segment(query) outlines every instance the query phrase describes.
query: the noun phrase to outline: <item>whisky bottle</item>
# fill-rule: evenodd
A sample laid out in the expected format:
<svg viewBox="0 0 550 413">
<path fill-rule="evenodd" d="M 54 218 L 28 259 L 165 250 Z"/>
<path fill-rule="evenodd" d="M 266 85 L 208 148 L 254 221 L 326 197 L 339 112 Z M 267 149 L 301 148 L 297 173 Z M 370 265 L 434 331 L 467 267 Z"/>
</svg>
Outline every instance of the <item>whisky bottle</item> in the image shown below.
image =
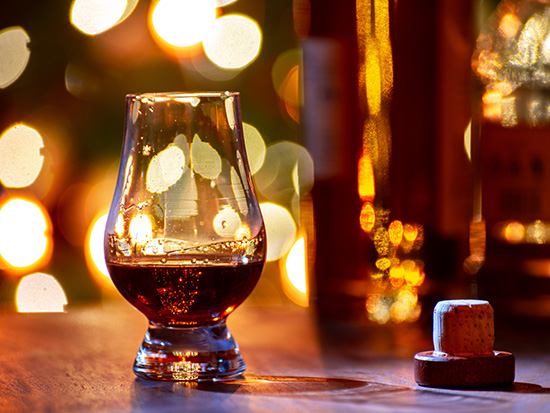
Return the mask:
<svg viewBox="0 0 550 413">
<path fill-rule="evenodd" d="M 480 297 L 490 299 L 496 310 L 517 317 L 550 318 L 550 199 L 550 8 L 545 1 L 519 1 L 503 0 L 487 21 L 477 40 L 473 60 L 473 66 L 479 85 L 472 122 L 472 156 L 477 178 L 474 217 L 472 228 L 470 264 L 478 262 L 479 271 L 476 275 Z M 478 269 L 475 265 L 469 267 L 474 273 Z"/>
</svg>

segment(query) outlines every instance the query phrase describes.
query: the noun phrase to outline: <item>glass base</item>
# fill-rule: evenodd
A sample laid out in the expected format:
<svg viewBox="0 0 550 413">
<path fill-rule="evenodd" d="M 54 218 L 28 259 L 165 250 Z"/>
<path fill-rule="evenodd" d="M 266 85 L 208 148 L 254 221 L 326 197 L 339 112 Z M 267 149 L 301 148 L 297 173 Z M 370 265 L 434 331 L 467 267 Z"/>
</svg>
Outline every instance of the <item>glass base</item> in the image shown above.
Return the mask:
<svg viewBox="0 0 550 413">
<path fill-rule="evenodd" d="M 211 326 L 195 327 L 165 327 L 150 322 L 146 335 L 134 362 L 134 373 L 139 377 L 157 380 L 182 381 L 213 381 L 226 380 L 240 376 L 244 371 L 246 366 L 241 356 L 237 345 L 223 320 L 219 323 Z"/>
</svg>

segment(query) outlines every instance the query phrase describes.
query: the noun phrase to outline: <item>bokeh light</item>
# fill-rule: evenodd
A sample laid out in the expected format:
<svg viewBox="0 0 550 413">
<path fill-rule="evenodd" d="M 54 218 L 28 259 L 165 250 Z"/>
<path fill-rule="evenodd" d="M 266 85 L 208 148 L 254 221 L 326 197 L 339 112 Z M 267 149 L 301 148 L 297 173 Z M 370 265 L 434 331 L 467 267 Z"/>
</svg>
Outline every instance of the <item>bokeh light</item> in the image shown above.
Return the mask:
<svg viewBox="0 0 550 413">
<path fill-rule="evenodd" d="M 216 2 L 211 0 L 159 0 L 153 7 L 151 18 L 152 27 L 160 39 L 171 46 L 180 48 L 194 45 L 202 41 L 206 33 L 210 32 L 216 18 Z"/>
<path fill-rule="evenodd" d="M 260 206 L 265 225 L 267 242 L 267 248 L 266 261 L 275 261 L 284 256 L 291 248 L 295 240 L 297 227 L 290 213 L 284 207 L 270 203 L 262 203 Z"/>
<path fill-rule="evenodd" d="M 369 202 L 365 202 L 362 206 L 360 216 L 360 225 L 363 231 L 367 233 L 370 233 L 374 227 L 376 218 L 375 210 L 373 204 Z"/>
<path fill-rule="evenodd" d="M 288 298 L 295 303 L 303 307 L 309 307 L 308 292 L 307 266 L 306 243 L 304 237 L 299 237 L 294 243 L 289 252 L 285 260 L 282 260 L 281 277 L 281 282 L 283 291 Z"/>
<path fill-rule="evenodd" d="M 18 312 L 24 313 L 28 312 L 32 313 L 41 312 L 64 312 L 65 307 L 68 303 L 64 290 L 57 280 L 53 276 L 43 273 L 35 273 L 22 278 L 18 285 L 16 295 L 16 304 Z"/>
<path fill-rule="evenodd" d="M 279 97 L 283 101 L 285 110 L 294 121 L 299 122 L 300 107 L 302 104 L 302 98 L 303 94 L 301 90 L 300 71 L 300 67 L 302 63 L 302 53 L 300 49 L 292 49 L 286 51 L 277 57 L 271 71 L 273 86 Z"/>
<path fill-rule="evenodd" d="M 266 145 L 259 131 L 253 126 L 243 122 L 243 133 L 248 161 L 251 173 L 254 174 L 261 168 L 264 162 L 266 154 Z"/>
<path fill-rule="evenodd" d="M 39 175 L 43 165 L 44 159 L 42 152 L 44 145 L 41 135 L 34 129 L 22 124 L 18 124 L 7 129 L 0 137 L 0 180 L 3 185 L 9 188 L 22 188 L 31 185 Z"/>
<path fill-rule="evenodd" d="M 302 146 L 292 142 L 283 141 L 272 145 L 267 148 L 264 164 L 260 170 L 255 175 L 257 189 L 265 196 L 271 200 L 280 203 L 287 203 L 293 200 L 294 197 L 300 197 L 308 193 L 313 185 L 314 178 L 313 159 L 307 150 Z"/>
<path fill-rule="evenodd" d="M 0 31 L 0 88 L 5 88 L 14 83 L 21 75 L 27 66 L 30 56 L 30 52 L 28 45 L 30 42 L 30 38 L 23 28 L 17 27 L 10 27 Z"/>
<path fill-rule="evenodd" d="M 107 214 L 99 214 L 91 223 L 86 237 L 85 248 L 85 258 L 90 273 L 95 281 L 99 286 L 104 288 L 108 291 L 115 291 L 116 289 L 110 278 L 105 259 L 104 248 L 104 236 L 107 219 Z"/>
<path fill-rule="evenodd" d="M 524 240 L 525 234 L 525 228 L 523 224 L 517 221 L 513 221 L 506 224 L 504 231 L 504 236 L 506 240 L 510 243 L 518 243 Z"/>
<path fill-rule="evenodd" d="M 129 2 L 126 0 L 74 0 L 71 10 L 71 21 L 74 26 L 83 33 L 89 35 L 95 35 L 103 32 L 111 28 L 119 22 L 124 16 Z M 134 1 L 134 6 L 138 2 Z"/>
<path fill-rule="evenodd" d="M 204 50 L 208 58 L 214 63 L 222 68 L 233 69 L 244 68 L 256 59 L 260 51 L 262 40 L 262 34 L 260 28 L 256 22 L 248 17 L 240 15 L 227 15 L 216 19 L 214 24 L 208 34 L 203 40 L 203 44 Z"/>
<path fill-rule="evenodd" d="M 35 266 L 48 258 L 48 254 L 51 250 L 51 240 L 49 236 L 50 228 L 50 219 L 46 212 L 38 204 L 22 198 L 11 198 L 0 207 L 0 258 L 7 263 L 9 267 L 14 270 L 26 269 Z"/>
</svg>

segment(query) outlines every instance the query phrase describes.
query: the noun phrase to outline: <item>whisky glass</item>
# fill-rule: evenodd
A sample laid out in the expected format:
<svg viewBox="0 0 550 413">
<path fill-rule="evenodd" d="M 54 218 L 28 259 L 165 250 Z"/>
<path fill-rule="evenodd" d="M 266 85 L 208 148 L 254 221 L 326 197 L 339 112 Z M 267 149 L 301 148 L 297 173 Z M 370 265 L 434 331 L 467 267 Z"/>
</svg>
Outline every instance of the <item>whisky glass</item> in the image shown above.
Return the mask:
<svg viewBox="0 0 550 413">
<path fill-rule="evenodd" d="M 137 376 L 150 379 L 182 381 L 211 381 L 235 378 L 243 373 L 245 366 L 237 345 L 226 325 L 226 319 L 251 293 L 261 274 L 265 256 L 265 229 L 252 181 L 245 150 L 238 92 L 212 92 L 208 93 L 152 93 L 127 95 L 126 100 L 126 114 L 123 148 L 118 179 L 105 231 L 105 256 L 110 275 L 120 294 L 149 320 L 148 329 L 134 362 L 134 371 Z"/>
</svg>

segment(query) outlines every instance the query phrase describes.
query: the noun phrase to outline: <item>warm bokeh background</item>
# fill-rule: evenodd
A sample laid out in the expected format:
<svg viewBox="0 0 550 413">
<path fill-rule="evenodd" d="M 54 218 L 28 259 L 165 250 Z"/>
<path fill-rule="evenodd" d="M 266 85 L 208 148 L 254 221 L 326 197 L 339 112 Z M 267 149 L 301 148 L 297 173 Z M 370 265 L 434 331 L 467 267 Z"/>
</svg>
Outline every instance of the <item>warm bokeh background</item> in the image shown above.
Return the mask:
<svg viewBox="0 0 550 413">
<path fill-rule="evenodd" d="M 47 290 L 59 300 L 50 309 L 62 309 L 65 301 L 71 305 L 85 301 L 117 297 L 106 274 L 102 251 L 105 216 L 114 188 L 122 141 L 126 93 L 174 91 L 229 90 L 240 92 L 246 138 L 255 152 L 255 178 L 267 224 L 271 229 L 270 263 L 254 296 L 265 304 L 289 301 L 285 291 L 296 301 L 305 305 L 304 240 L 300 236 L 300 200 L 311 188 L 313 178 L 312 159 L 302 145 L 299 115 L 299 66 L 301 56 L 293 20 L 293 2 L 289 0 L 160 0 L 77 0 L 51 3 L 24 0 L 3 5 L 0 22 L 0 299 L 5 307 L 40 309 L 43 304 L 33 301 Z M 287 255 L 297 240 L 296 248 L 290 258 L 298 261 L 291 267 L 300 269 L 296 288 L 284 283 Z"/>
</svg>

